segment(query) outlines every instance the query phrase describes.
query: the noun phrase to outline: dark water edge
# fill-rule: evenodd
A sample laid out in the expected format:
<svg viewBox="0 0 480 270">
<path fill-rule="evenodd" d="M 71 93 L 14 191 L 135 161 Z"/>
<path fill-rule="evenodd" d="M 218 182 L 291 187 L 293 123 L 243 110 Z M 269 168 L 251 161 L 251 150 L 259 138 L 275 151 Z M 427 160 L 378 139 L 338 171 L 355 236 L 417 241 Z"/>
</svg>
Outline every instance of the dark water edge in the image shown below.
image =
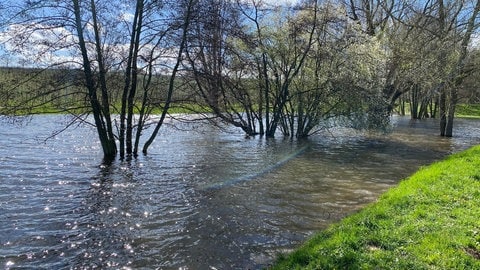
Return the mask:
<svg viewBox="0 0 480 270">
<path fill-rule="evenodd" d="M 314 232 L 375 200 L 379 195 L 422 166 L 479 143 L 480 120 L 456 119 L 455 138 L 439 138 L 436 120 L 411 121 L 407 118 L 395 117 L 392 132 L 387 134 L 360 132 L 340 128 L 317 134 L 308 140 L 297 142 L 282 139 L 244 138 L 240 131 L 233 129 L 222 131 L 199 124 L 179 124 L 165 127 L 147 156 L 124 162 L 116 161 L 110 166 L 102 166 L 100 149 L 93 128 L 80 126 L 45 142 L 52 130 L 60 128 L 65 120 L 60 116 L 35 116 L 28 126 L 0 125 L 0 267 L 8 268 L 57 269 L 112 268 L 152 269 L 257 269 L 267 266 L 278 253 L 291 250 Z"/>
</svg>

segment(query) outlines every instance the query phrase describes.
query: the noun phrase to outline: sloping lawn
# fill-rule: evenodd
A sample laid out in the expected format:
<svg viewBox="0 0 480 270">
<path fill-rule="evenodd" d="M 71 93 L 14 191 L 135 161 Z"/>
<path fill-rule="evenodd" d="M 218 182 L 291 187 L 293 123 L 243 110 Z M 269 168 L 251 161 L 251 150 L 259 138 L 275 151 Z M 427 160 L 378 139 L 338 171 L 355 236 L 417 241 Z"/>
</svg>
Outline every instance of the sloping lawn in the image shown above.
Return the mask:
<svg viewBox="0 0 480 270">
<path fill-rule="evenodd" d="M 456 154 L 422 169 L 381 196 L 377 202 L 333 225 L 313 237 L 293 253 L 280 257 L 272 269 L 480 269 L 480 145 L 463 152 Z"/>
</svg>

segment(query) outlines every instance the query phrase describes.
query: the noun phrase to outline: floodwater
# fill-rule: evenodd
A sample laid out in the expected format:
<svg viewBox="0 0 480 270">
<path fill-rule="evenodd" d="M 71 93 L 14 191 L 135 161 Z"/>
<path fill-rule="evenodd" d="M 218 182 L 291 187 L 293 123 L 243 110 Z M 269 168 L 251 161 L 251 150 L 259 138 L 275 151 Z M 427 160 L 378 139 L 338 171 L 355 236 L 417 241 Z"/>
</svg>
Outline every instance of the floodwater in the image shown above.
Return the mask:
<svg viewBox="0 0 480 270">
<path fill-rule="evenodd" d="M 480 121 L 457 119 L 455 137 L 450 139 L 438 137 L 436 120 L 410 121 L 406 118 L 394 117 L 392 132 L 387 134 L 360 132 L 339 128 L 316 134 L 307 141 L 297 142 L 281 139 L 245 138 L 238 129 L 221 130 L 202 124 L 177 123 L 164 127 L 148 155 L 129 161 L 116 161 L 110 166 L 101 165 L 102 159 L 94 129 L 87 126 L 70 129 L 44 142 L 53 130 L 61 129 L 65 120 L 61 115 L 34 116 L 28 125 L 18 126 L 0 124 L 0 268 L 83 269 L 87 268 L 136 269 L 257 269 L 269 266 L 278 254 L 295 248 L 316 231 L 376 200 L 379 195 L 421 167 L 480 142 Z"/>
</svg>

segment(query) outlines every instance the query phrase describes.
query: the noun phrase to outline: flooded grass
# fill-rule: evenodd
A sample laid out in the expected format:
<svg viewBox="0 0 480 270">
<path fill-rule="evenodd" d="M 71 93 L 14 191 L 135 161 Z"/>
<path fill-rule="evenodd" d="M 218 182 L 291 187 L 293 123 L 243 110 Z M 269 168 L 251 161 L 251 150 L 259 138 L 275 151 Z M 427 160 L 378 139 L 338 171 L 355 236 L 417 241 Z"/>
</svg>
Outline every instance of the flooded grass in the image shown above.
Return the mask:
<svg viewBox="0 0 480 270">
<path fill-rule="evenodd" d="M 480 145 L 454 155 L 442 161 L 422 169 L 381 196 L 378 201 L 370 206 L 317 234 L 296 251 L 279 259 L 273 269 L 375 269 L 379 268 L 384 269 L 480 269 L 480 225 L 477 220 L 480 215 Z"/>
</svg>

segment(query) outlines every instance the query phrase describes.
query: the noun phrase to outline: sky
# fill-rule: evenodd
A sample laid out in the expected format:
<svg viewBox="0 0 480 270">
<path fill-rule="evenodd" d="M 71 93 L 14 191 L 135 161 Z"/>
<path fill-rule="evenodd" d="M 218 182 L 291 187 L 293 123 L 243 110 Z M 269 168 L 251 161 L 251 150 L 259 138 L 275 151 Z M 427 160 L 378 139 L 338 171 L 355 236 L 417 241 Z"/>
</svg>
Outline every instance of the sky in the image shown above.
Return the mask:
<svg viewBox="0 0 480 270">
<path fill-rule="evenodd" d="M 67 61 L 79 63 L 81 59 L 79 59 L 77 48 L 75 45 L 76 42 L 74 33 L 69 32 L 65 29 L 38 31 L 33 34 L 28 36 L 30 42 L 28 46 L 18 47 L 14 49 L 11 42 L 12 38 L 21 31 L 22 25 L 10 25 L 9 30 L 2 30 L 0 20 L 0 66 L 31 66 L 31 62 L 37 58 L 43 61 L 43 63 L 36 62 L 37 66 L 47 66 L 52 62 L 62 62 Z M 302 0 L 241 0 L 246 2 L 261 1 L 267 5 L 294 5 Z M 61 37 L 62 43 L 52 44 L 61 46 L 66 45 L 55 53 L 46 52 L 45 48 L 53 45 L 48 42 Z M 480 33 L 472 37 L 471 46 L 480 47 Z M 118 51 L 124 51 L 125 44 L 120 44 Z M 124 18 L 131 18 L 133 15 L 126 13 Z M 0 7 L 3 5 L 0 2 Z"/>
<path fill-rule="evenodd" d="M 40 59 L 45 63 L 36 63 L 47 67 L 49 63 L 57 61 L 58 62 L 70 61 L 79 63 L 78 53 L 76 50 L 76 42 L 74 34 L 64 29 L 38 31 L 31 35 L 28 35 L 29 41 L 29 46 L 18 47 L 13 50 L 10 42 L 15 34 L 22 32 L 22 25 L 10 26 L 9 31 L 0 31 L 0 66 L 20 66 L 25 65 L 30 66 L 30 62 L 36 58 Z M 254 1 L 262 1 L 267 5 L 292 5 L 301 1 L 299 0 L 242 0 L 247 2 Z M 45 49 L 53 45 L 48 42 L 60 38 L 62 42 L 54 45 L 66 45 L 55 53 L 50 53 Z M 472 44 L 476 44 L 476 47 L 480 46 L 480 38 L 478 35 L 473 37 Z M 125 50 L 121 44 L 117 51 L 122 52 Z M 124 18 L 130 18 L 127 13 Z"/>
<path fill-rule="evenodd" d="M 56 61 L 60 62 L 65 61 L 75 61 L 79 60 L 71 56 L 74 49 L 66 49 L 69 48 L 75 47 L 75 41 L 72 33 L 68 33 L 65 29 L 38 31 L 30 35 L 24 35 L 29 38 L 25 40 L 29 42 L 26 46 L 13 48 L 12 44 L 13 39 L 19 40 L 19 38 L 14 38 L 15 34 L 17 34 L 27 26 L 21 25 L 11 25 L 2 31 L 0 29 L 0 66 L 30 66 L 34 61 L 38 65 L 43 66 L 47 66 L 52 62 Z M 59 35 L 65 35 L 65 38 L 61 38 L 63 44 L 67 44 L 64 49 L 60 50 L 55 53 L 48 52 L 48 46 L 52 46 L 51 41 L 58 39 Z M 299 2 L 301 0 L 254 0 L 257 1 L 263 1 L 264 4 L 269 5 L 292 5 Z M 58 45 L 62 46 L 62 44 L 53 44 L 53 46 Z M 40 24 L 37 28 L 43 28 Z M 249 2 L 253 0 L 243 0 Z M 126 18 L 130 17 L 127 13 Z M 42 60 L 39 62 L 36 60 Z"/>
<path fill-rule="evenodd" d="M 294 4 L 300 1 L 298 0 L 264 0 L 265 3 L 272 4 Z"/>
</svg>

